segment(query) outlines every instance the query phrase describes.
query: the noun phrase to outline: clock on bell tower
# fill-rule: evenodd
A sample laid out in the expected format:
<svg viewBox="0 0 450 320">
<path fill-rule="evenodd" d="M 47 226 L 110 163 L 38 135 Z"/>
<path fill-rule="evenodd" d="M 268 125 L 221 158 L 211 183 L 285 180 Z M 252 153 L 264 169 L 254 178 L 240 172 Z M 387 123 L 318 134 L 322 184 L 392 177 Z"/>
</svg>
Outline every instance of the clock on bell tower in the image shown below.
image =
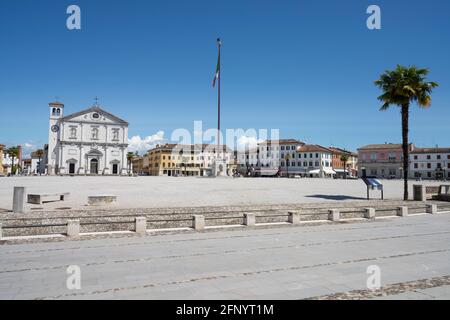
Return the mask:
<svg viewBox="0 0 450 320">
<path fill-rule="evenodd" d="M 57 160 L 59 156 L 59 148 L 60 126 L 60 120 L 63 116 L 64 104 L 56 101 L 49 103 L 49 111 L 50 115 L 49 120 L 49 139 L 48 144 L 47 167 L 47 173 L 51 175 L 57 174 L 58 172 Z"/>
</svg>

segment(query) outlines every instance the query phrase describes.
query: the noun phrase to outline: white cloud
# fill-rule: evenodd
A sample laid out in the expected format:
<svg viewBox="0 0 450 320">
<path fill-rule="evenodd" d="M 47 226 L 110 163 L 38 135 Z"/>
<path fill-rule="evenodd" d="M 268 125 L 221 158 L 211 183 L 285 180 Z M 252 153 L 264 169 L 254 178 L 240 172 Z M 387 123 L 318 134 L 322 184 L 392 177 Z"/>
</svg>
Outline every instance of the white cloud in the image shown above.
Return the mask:
<svg viewBox="0 0 450 320">
<path fill-rule="evenodd" d="M 164 131 L 158 131 L 157 133 L 146 137 L 142 138 L 138 135 L 134 136 L 127 140 L 129 145 L 128 148 L 129 151 L 134 152 L 138 151 L 141 155 L 143 154 L 154 147 L 158 144 L 160 144 L 164 142 Z"/>
<path fill-rule="evenodd" d="M 35 148 L 35 145 L 34 145 L 30 143 L 25 143 L 24 146 L 24 148 L 30 149 Z"/>
<path fill-rule="evenodd" d="M 31 152 L 35 151 L 37 148 L 38 147 L 34 144 L 27 142 L 22 145 L 22 158 L 30 158 L 31 156 Z"/>
</svg>

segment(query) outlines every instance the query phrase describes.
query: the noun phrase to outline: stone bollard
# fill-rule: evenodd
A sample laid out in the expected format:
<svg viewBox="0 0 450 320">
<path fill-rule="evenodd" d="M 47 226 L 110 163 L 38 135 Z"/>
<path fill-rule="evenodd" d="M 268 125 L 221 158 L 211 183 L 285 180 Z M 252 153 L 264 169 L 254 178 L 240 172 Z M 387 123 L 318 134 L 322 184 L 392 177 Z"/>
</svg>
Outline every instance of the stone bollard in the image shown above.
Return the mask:
<svg viewBox="0 0 450 320">
<path fill-rule="evenodd" d="M 413 185 L 413 199 L 416 201 L 426 201 L 426 187 L 423 185 Z"/>
<path fill-rule="evenodd" d="M 328 220 L 335 221 L 339 221 L 340 219 L 340 214 L 339 210 L 335 209 L 330 209 L 332 210 L 329 210 L 328 216 Z"/>
<path fill-rule="evenodd" d="M 244 213 L 244 225 L 249 226 L 255 226 L 256 224 L 256 218 L 254 213 Z"/>
<path fill-rule="evenodd" d="M 288 222 L 294 224 L 299 224 L 300 222 L 300 214 L 297 212 L 288 212 L 289 216 L 288 217 Z"/>
<path fill-rule="evenodd" d="M 135 220 L 135 232 L 139 234 L 146 234 L 147 226 L 147 222 L 146 217 L 136 217 Z"/>
<path fill-rule="evenodd" d="M 67 236 L 70 237 L 75 237 L 79 236 L 80 230 L 80 220 L 68 220 L 67 223 Z"/>
<path fill-rule="evenodd" d="M 205 219 L 203 215 L 194 215 L 193 218 L 193 228 L 196 230 L 203 230 L 205 227 Z"/>
<path fill-rule="evenodd" d="M 428 204 L 426 207 L 426 213 L 432 214 L 436 214 L 438 213 L 437 210 L 437 205 L 435 204 Z"/>
<path fill-rule="evenodd" d="M 366 208 L 364 214 L 364 218 L 370 219 L 374 219 L 376 214 L 375 208 Z"/>
<path fill-rule="evenodd" d="M 397 208 L 397 215 L 401 217 L 407 217 L 408 215 L 408 207 L 406 206 L 401 206 Z"/>
<path fill-rule="evenodd" d="M 13 213 L 24 213 L 24 206 L 25 202 L 26 188 L 24 187 L 14 187 L 13 198 Z"/>
</svg>

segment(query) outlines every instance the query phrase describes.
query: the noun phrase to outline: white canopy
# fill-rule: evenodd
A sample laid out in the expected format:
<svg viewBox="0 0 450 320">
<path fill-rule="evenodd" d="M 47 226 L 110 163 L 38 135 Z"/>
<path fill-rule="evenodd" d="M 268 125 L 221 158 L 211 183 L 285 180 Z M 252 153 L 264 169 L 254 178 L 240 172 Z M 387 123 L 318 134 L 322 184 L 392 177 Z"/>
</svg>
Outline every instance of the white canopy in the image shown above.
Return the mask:
<svg viewBox="0 0 450 320">
<path fill-rule="evenodd" d="M 322 170 L 326 174 L 336 174 L 336 172 L 335 171 L 331 169 L 326 168 Z M 319 169 L 315 169 L 308 171 L 308 174 L 320 174 L 321 170 Z"/>
</svg>

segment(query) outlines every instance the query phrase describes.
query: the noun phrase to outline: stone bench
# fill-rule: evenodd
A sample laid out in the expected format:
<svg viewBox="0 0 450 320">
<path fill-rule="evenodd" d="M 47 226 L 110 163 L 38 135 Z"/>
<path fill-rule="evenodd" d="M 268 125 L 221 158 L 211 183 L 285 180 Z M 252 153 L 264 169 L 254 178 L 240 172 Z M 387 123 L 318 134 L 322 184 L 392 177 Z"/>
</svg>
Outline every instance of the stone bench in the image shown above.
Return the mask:
<svg viewBox="0 0 450 320">
<path fill-rule="evenodd" d="M 450 185 L 440 185 L 438 195 L 434 197 L 434 199 L 442 201 L 450 201 Z"/>
<path fill-rule="evenodd" d="M 27 202 L 33 204 L 41 204 L 47 202 L 59 201 L 63 201 L 67 200 L 70 194 L 71 193 L 55 193 L 51 194 L 28 194 L 27 197 Z"/>
<path fill-rule="evenodd" d="M 113 195 L 97 195 L 95 196 L 88 196 L 88 205 L 92 206 L 96 206 L 107 205 L 117 202 L 117 196 Z"/>
<path fill-rule="evenodd" d="M 413 185 L 413 199 L 416 201 L 424 201 L 435 198 L 439 193 L 440 187 L 438 186 L 433 186 L 417 185 Z"/>
</svg>

